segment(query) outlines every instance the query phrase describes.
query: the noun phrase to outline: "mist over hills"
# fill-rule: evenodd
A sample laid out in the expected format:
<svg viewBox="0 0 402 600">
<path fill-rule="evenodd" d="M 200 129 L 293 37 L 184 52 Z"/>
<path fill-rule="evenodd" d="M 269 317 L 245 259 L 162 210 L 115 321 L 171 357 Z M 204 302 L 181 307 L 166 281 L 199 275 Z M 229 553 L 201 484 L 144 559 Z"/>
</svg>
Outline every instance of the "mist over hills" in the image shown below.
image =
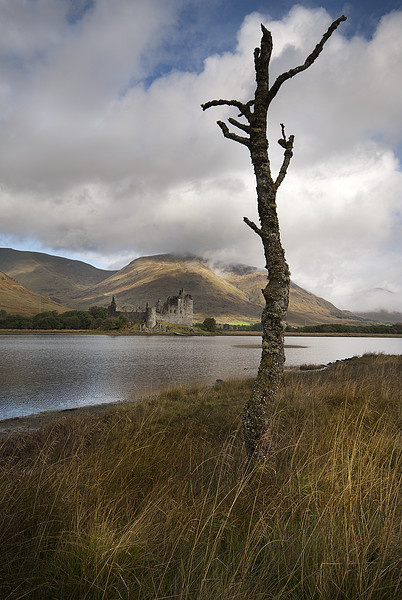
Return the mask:
<svg viewBox="0 0 402 600">
<path fill-rule="evenodd" d="M 180 288 L 184 287 L 194 297 L 194 319 L 201 322 L 206 316 L 213 316 L 218 322 L 227 323 L 238 321 L 256 322 L 260 320 L 264 301 L 261 290 L 266 285 L 267 275 L 265 271 L 241 264 L 227 265 L 220 263 L 214 266 L 202 258 L 190 255 L 184 256 L 165 254 L 135 259 L 122 269 L 81 294 L 76 300 L 82 306 L 93 304 L 104 304 L 113 294 L 119 307 L 143 305 L 148 301 L 152 304 L 168 296 L 177 294 Z M 351 313 L 337 309 L 334 305 L 304 290 L 292 282 L 288 315 L 288 323 L 294 325 L 303 325 L 334 322 L 355 323 L 359 320 Z"/>
<path fill-rule="evenodd" d="M 402 313 L 394 311 L 395 312 L 383 311 L 361 312 L 355 313 L 360 317 L 364 319 L 378 321 L 395 324 L 402 323 Z"/>
<path fill-rule="evenodd" d="M 135 259 L 121 270 L 84 292 L 78 300 L 82 305 L 93 304 L 103 304 L 110 301 L 111 295 L 115 296 L 117 304 L 121 306 L 143 306 L 147 302 L 154 304 L 159 298 L 163 300 L 168 296 L 176 295 L 182 287 L 194 297 L 194 315 L 196 321 L 202 320 L 207 316 L 213 316 L 219 321 L 247 320 L 256 321 L 260 320 L 261 308 L 250 300 L 244 292 L 236 287 L 228 280 L 215 273 L 208 265 L 206 261 L 192 256 L 181 257 L 173 255 L 159 255 Z"/>
<path fill-rule="evenodd" d="M 208 316 L 212 316 L 219 322 L 255 322 L 260 320 L 264 300 L 260 290 L 266 285 L 267 273 L 252 266 L 238 264 L 210 263 L 202 258 L 190 255 L 181 256 L 172 254 L 157 255 L 137 258 L 118 271 L 102 270 L 83 262 L 37 252 L 19 251 L 3 247 L 0 251 L 0 270 L 23 286 L 42 296 L 46 296 L 58 306 L 80 309 L 86 309 L 94 305 L 107 306 L 114 295 L 119 309 L 132 309 L 177 294 L 182 287 L 194 297 L 194 321 L 201 321 Z M 310 293 L 292 282 L 288 315 L 288 323 L 294 326 L 339 322 L 346 324 L 356 324 L 360 319 L 348 311 L 342 311 L 329 302 Z M 17 296 L 13 297 L 14 306 L 0 306 L 9 312 L 21 312 Z M 30 315 L 38 311 L 34 302 Z M 57 308 L 43 308 L 43 310 L 57 310 Z"/>
</svg>

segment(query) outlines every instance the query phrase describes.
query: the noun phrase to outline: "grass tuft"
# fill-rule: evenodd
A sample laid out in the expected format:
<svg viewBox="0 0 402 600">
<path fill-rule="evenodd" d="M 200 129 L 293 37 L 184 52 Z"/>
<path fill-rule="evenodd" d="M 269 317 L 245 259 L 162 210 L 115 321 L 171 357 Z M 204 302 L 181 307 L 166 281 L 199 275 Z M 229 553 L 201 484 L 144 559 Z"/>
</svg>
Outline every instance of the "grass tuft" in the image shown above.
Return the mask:
<svg viewBox="0 0 402 600">
<path fill-rule="evenodd" d="M 252 466 L 245 461 L 240 425 L 240 411 L 251 391 L 252 381 L 230 381 L 213 388 L 177 388 L 138 403 L 119 406 L 102 415 L 69 416 L 36 432 L 2 441 L 0 451 L 0 597 L 6 599 L 131 599 L 211 599 L 346 600 L 386 600 L 400 596 L 400 526 L 401 442 L 400 423 L 401 357 L 374 355 L 337 363 L 323 371 L 289 372 L 285 376 L 274 419 L 276 446 L 275 460 L 267 466 Z"/>
</svg>

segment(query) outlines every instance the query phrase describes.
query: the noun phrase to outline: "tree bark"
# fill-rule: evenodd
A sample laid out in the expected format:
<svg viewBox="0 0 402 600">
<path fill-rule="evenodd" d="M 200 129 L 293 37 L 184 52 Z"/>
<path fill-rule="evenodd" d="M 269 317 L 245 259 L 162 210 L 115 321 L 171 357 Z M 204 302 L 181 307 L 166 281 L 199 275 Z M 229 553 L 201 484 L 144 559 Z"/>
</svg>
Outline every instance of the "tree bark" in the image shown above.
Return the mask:
<svg viewBox="0 0 402 600">
<path fill-rule="evenodd" d="M 262 292 L 265 300 L 265 306 L 262 313 L 262 354 L 258 372 L 251 398 L 245 405 L 242 417 L 243 432 L 247 456 L 261 463 L 268 461 L 273 455 L 272 418 L 274 404 L 283 375 L 285 362 L 284 341 L 290 284 L 290 274 L 281 240 L 276 201 L 277 191 L 285 176 L 293 154 L 294 135 L 286 137 L 284 124 L 281 124 L 282 136 L 277 142 L 284 148 L 283 162 L 276 180 L 272 177 L 268 152 L 267 123 L 268 108 L 284 82 L 312 65 L 322 50 L 325 43 L 340 24 L 347 17 L 341 16 L 332 24 L 303 64 L 279 76 L 270 88 L 269 83 L 269 65 L 273 47 L 271 33 L 262 25 L 261 45 L 254 52 L 254 63 L 257 83 L 254 99 L 244 103 L 234 100 L 214 100 L 202 105 L 203 110 L 216 106 L 235 106 L 248 123 L 240 122 L 232 118 L 228 119 L 229 123 L 247 134 L 247 136 L 240 136 L 230 131 L 226 124 L 221 121 L 217 122 L 224 136 L 248 147 L 256 179 L 257 201 L 260 227 L 244 216 L 245 223 L 261 237 L 268 274 L 268 283 Z"/>
</svg>

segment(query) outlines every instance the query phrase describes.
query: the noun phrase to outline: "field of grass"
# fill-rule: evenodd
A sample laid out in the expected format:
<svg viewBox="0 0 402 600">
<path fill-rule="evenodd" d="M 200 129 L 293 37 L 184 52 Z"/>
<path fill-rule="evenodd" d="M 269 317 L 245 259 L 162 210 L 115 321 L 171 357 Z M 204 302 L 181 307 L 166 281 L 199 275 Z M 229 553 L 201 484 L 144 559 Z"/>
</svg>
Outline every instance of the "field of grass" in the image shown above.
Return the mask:
<svg viewBox="0 0 402 600">
<path fill-rule="evenodd" d="M 401 507 L 398 503 L 401 481 L 401 421 L 402 357 L 372 355 L 335 364 L 323 371 L 287 372 L 274 418 L 276 449 L 273 463 L 265 467 L 251 466 L 246 463 L 238 415 L 251 389 L 251 381 L 227 382 L 210 389 L 173 389 L 156 398 L 114 408 L 104 414 L 65 418 L 32 433 L 0 442 L 0 597 L 5 600 L 28 599 L 233 600 L 386 600 L 401 597 Z"/>
</svg>

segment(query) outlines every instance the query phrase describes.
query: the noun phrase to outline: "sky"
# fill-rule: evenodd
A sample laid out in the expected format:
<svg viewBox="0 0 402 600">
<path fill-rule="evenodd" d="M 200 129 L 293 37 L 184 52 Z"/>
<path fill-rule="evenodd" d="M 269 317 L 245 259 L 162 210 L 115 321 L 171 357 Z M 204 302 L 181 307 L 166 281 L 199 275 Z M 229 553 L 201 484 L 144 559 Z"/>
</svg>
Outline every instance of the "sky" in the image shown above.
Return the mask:
<svg viewBox="0 0 402 600">
<path fill-rule="evenodd" d="M 200 104 L 221 97 L 246 102 L 255 95 L 253 49 L 260 44 L 262 22 L 273 34 L 274 48 L 270 69 L 271 82 L 284 71 L 303 63 L 332 21 L 342 14 L 347 16 L 312 67 L 286 82 L 270 107 L 268 131 L 272 171 L 276 173 L 281 165 L 280 122 L 295 136 L 294 156 L 277 196 L 282 238 L 293 281 L 342 309 L 402 311 L 402 5 L 400 1 L 359 0 L 355 2 L 266 0 L 0 0 L 0 246 L 42 252 L 81 260 L 102 268 L 119 269 L 138 256 L 165 253 L 191 253 L 215 261 L 265 266 L 260 238 L 243 221 L 243 216 L 258 222 L 254 176 L 247 148 L 224 138 L 216 122 L 238 114 L 227 106 L 202 111 Z"/>
</svg>

